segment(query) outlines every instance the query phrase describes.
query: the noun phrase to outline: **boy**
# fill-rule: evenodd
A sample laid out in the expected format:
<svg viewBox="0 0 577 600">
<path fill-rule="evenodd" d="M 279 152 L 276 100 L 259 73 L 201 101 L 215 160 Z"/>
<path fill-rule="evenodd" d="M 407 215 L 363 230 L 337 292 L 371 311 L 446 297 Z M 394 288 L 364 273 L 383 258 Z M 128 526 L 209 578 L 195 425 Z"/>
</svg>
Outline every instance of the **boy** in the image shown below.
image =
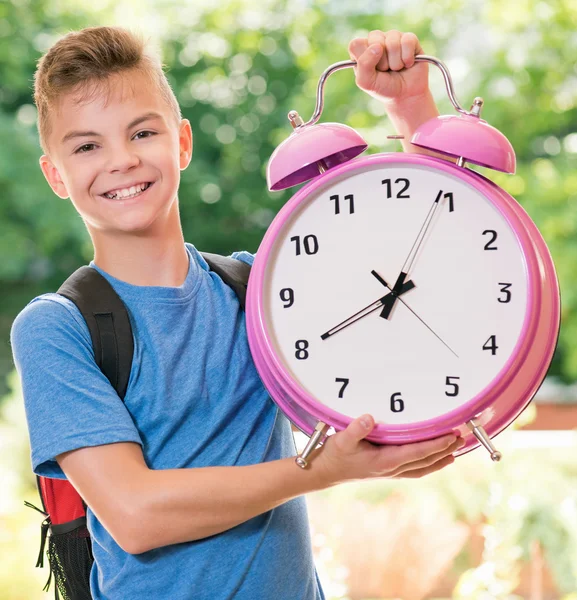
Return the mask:
<svg viewBox="0 0 577 600">
<path fill-rule="evenodd" d="M 93 266 L 109 281 L 127 306 L 134 331 L 135 349 L 129 387 L 123 404 L 95 362 L 87 326 L 72 302 L 49 293 L 33 300 L 18 316 L 11 331 L 14 357 L 22 382 L 31 442 L 33 468 L 38 475 L 68 478 L 86 501 L 95 561 L 91 574 L 91 588 L 94 599 L 126 600 L 139 599 L 203 600 L 238 599 L 310 600 L 324 598 L 313 564 L 303 494 L 347 481 L 372 477 L 420 477 L 450 464 L 461 441 L 453 435 L 403 447 L 378 447 L 363 441 L 375 424 L 369 414 L 359 417 L 315 452 L 309 468 L 303 471 L 294 464 L 290 424 L 268 397 L 257 375 L 248 350 L 243 313 L 232 290 L 215 275 L 194 247 L 184 242 L 179 217 L 177 193 L 180 173 L 191 161 L 192 134 L 156 58 L 146 53 L 143 43 L 125 29 L 101 27 L 70 33 L 54 45 L 40 61 L 34 82 L 40 139 L 44 153 L 39 162 L 49 185 L 60 198 L 70 198 L 86 226 L 94 246 Z M 428 89 L 426 65 L 412 65 L 421 48 L 414 34 L 374 31 L 365 39 L 352 40 L 349 50 L 355 60 L 358 86 L 385 102 L 396 129 L 407 138 L 421 122 L 438 114 Z M 234 256 L 251 264 L 253 256 L 240 252 Z"/>
</svg>

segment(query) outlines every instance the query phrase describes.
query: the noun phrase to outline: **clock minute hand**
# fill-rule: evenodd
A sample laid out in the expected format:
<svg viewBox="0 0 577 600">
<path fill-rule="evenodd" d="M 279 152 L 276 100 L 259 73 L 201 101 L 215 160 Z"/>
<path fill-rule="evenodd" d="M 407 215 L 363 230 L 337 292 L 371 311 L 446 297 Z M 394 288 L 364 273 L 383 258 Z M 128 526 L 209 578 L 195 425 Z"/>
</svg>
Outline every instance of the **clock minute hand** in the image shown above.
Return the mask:
<svg viewBox="0 0 577 600">
<path fill-rule="evenodd" d="M 389 302 L 384 306 L 380 316 L 386 319 L 388 319 L 401 289 L 414 262 L 431 224 L 435 213 L 440 203 L 443 191 L 441 190 L 430 208 L 425 220 L 409 253 L 401 269 L 401 271 L 393 287 L 392 292 L 394 293 L 393 300 Z"/>
</svg>

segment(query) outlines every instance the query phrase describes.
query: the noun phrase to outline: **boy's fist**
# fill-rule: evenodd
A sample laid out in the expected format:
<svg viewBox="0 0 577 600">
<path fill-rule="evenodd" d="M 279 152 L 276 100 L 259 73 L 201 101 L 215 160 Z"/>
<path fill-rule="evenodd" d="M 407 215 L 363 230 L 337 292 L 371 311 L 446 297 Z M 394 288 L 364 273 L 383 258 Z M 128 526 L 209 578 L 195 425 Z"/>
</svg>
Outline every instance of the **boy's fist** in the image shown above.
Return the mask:
<svg viewBox="0 0 577 600">
<path fill-rule="evenodd" d="M 351 59 L 356 60 L 358 64 L 355 68 L 357 86 L 379 100 L 388 100 L 401 101 L 423 95 L 428 91 L 428 65 L 425 61 L 415 63 L 414 56 L 423 52 L 417 37 L 414 33 L 404 33 L 394 30 L 386 32 L 376 30 L 370 32 L 367 38 L 356 38 L 351 41 L 348 48 Z"/>
</svg>

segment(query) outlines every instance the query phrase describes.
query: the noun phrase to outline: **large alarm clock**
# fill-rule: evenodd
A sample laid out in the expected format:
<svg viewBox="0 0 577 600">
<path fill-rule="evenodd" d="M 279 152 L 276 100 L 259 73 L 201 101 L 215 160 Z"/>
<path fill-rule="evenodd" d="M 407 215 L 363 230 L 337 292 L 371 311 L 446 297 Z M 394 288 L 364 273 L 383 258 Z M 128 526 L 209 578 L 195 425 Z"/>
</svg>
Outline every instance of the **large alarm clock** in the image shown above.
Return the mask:
<svg viewBox="0 0 577 600">
<path fill-rule="evenodd" d="M 273 153 L 267 170 L 269 189 L 279 190 L 308 181 L 282 208 L 266 232 L 256 256 L 248 286 L 246 319 L 250 348 L 259 374 L 274 401 L 296 426 L 311 437 L 296 463 L 305 468 L 309 453 L 332 432 L 342 430 L 356 417 L 369 412 L 377 423 L 367 440 L 379 444 L 403 444 L 457 432 L 467 441 L 457 456 L 482 444 L 496 461 L 502 457 L 491 439 L 515 420 L 535 395 L 550 365 L 559 332 L 560 306 L 557 278 L 549 251 L 536 226 L 515 199 L 494 183 L 466 165 L 472 163 L 509 173 L 515 172 L 515 154 L 508 140 L 479 116 L 484 101 L 478 97 L 468 112 L 457 102 L 449 72 L 440 60 L 422 55 L 415 60 L 435 63 L 443 73 L 450 99 L 459 114 L 434 118 L 417 129 L 411 143 L 453 157 L 447 160 L 422 154 L 382 153 L 359 157 L 368 145 L 355 130 L 337 123 L 319 124 L 325 79 L 336 70 L 357 64 L 350 60 L 330 66 L 319 81 L 316 112 L 306 124 L 294 110 L 288 116 L 295 130 Z"/>
</svg>

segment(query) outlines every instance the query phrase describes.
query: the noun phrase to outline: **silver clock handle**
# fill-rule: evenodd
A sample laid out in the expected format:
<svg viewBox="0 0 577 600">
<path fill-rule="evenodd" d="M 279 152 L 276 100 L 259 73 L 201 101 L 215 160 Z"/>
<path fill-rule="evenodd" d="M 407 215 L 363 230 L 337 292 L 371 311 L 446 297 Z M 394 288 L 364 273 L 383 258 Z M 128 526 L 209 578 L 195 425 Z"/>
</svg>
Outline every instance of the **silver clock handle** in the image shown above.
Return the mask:
<svg viewBox="0 0 577 600">
<path fill-rule="evenodd" d="M 471 111 L 466 111 L 459 103 L 455 95 L 452 79 L 450 74 L 445 64 L 440 60 L 434 57 L 426 55 L 416 55 L 414 61 L 421 62 L 429 62 L 437 66 L 442 72 L 445 82 L 449 98 L 457 111 L 467 115 L 479 116 L 483 103 L 482 98 L 476 98 Z M 317 89 L 317 95 L 315 111 L 309 122 L 298 124 L 298 127 L 313 125 L 318 122 L 322 113 L 324 106 L 324 86 L 327 79 L 330 75 L 339 70 L 356 66 L 356 61 L 350 60 L 335 63 L 327 68 L 320 77 Z"/>
</svg>

